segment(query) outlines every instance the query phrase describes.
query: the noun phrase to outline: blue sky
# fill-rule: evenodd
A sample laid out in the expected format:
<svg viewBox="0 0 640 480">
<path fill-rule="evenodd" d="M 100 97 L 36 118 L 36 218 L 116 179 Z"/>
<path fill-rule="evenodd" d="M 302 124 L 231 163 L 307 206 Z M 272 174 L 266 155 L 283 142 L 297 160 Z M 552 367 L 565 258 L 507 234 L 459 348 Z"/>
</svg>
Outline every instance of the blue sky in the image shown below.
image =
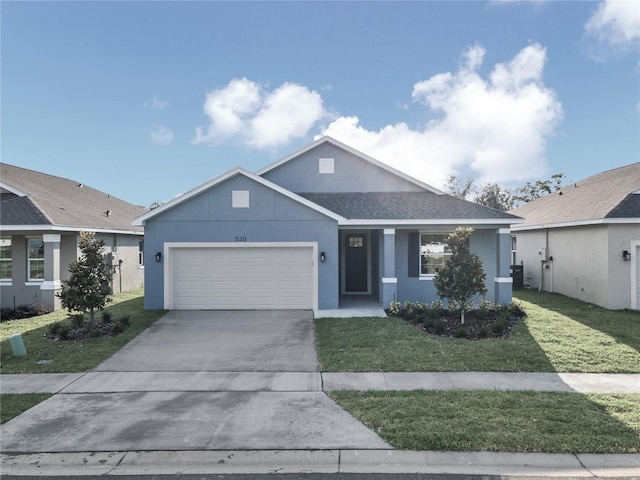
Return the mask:
<svg viewBox="0 0 640 480">
<path fill-rule="evenodd" d="M 562 171 L 570 182 L 640 160 L 640 0 L 598 2 L 522 1 L 477 2 L 1 2 L 1 161 L 77 180 L 144 207 L 155 201 L 167 201 L 238 165 L 254 172 L 327 134 L 439 188 L 449 173 L 513 187 Z"/>
</svg>

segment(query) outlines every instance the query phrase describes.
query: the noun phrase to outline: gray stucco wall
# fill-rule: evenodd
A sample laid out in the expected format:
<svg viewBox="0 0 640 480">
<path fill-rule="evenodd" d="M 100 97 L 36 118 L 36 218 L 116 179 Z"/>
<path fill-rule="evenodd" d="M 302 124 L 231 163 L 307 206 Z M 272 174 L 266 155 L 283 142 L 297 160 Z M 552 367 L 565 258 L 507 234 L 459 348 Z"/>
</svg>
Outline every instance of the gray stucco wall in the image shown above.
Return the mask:
<svg viewBox="0 0 640 480">
<path fill-rule="evenodd" d="M 318 146 L 264 174 L 264 178 L 291 191 L 308 193 L 315 192 L 362 192 L 401 191 L 421 191 L 422 189 L 413 183 L 391 174 L 387 171 L 375 165 L 332 144 L 325 143 Z M 319 158 L 334 158 L 334 174 L 319 174 Z"/>
<path fill-rule="evenodd" d="M 400 230 L 396 231 L 396 272 L 398 280 L 397 289 L 398 301 L 418 301 L 431 302 L 439 298 L 433 280 L 423 277 L 409 277 L 409 230 Z M 470 239 L 470 250 L 480 256 L 486 276 L 486 287 L 488 292 L 485 298 L 490 301 L 509 303 L 511 299 L 511 285 L 501 285 L 504 289 L 499 298 L 495 286 L 494 279 L 497 275 L 498 255 L 498 240 L 497 229 L 475 229 Z M 508 252 L 501 252 L 502 256 L 508 256 Z M 453 231 L 456 227 L 452 227 L 448 230 Z M 418 258 L 410 260 L 418 262 Z M 483 300 L 479 296 L 476 301 Z M 424 231 L 429 230 L 425 226 Z"/>
<path fill-rule="evenodd" d="M 293 200 L 246 177 L 239 175 L 224 182 L 147 221 L 145 227 L 145 309 L 159 309 L 164 307 L 164 257 L 161 262 L 154 262 L 155 252 L 164 252 L 164 242 L 234 242 L 239 237 L 248 242 L 318 242 L 318 252 L 325 251 L 326 261 L 318 264 L 318 301 L 320 310 L 338 308 L 338 235 L 337 222 Z M 232 208 L 232 190 L 248 190 L 250 194 L 250 208 Z"/>
<path fill-rule="evenodd" d="M 631 242 L 640 240 L 640 225 L 630 225 L 602 224 L 541 230 L 516 232 L 517 242 L 517 259 L 523 263 L 525 280 L 532 288 L 539 288 L 542 275 L 542 290 L 552 291 L 611 309 L 631 308 L 631 263 L 622 260 L 622 250 L 631 250 Z M 553 260 L 547 263 L 548 268 L 544 267 L 538 252 L 544 245 L 548 245 L 548 251 Z"/>
<path fill-rule="evenodd" d="M 4 284 L 0 286 L 1 308 L 11 308 L 22 305 L 43 305 L 50 310 L 60 307 L 60 301 L 54 296 L 60 290 L 41 290 L 41 282 L 27 282 L 27 238 L 43 236 L 38 234 L 20 235 L 11 235 L 12 243 L 12 278 L 10 285 Z M 110 253 L 115 242 L 118 246 L 118 257 L 125 260 L 122 266 L 122 274 L 118 271 L 114 277 L 114 293 L 120 292 L 120 274 L 122 278 L 122 292 L 143 286 L 144 278 L 144 271 L 138 266 L 138 240 L 143 237 L 139 235 L 117 235 L 117 240 L 115 234 L 98 234 L 97 238 L 105 240 L 106 244 L 103 254 Z M 68 265 L 78 258 L 80 254 L 78 247 L 79 238 L 76 233 L 60 234 L 59 253 L 59 280 L 63 281 L 69 278 Z M 49 265 L 46 271 L 50 271 Z"/>
</svg>

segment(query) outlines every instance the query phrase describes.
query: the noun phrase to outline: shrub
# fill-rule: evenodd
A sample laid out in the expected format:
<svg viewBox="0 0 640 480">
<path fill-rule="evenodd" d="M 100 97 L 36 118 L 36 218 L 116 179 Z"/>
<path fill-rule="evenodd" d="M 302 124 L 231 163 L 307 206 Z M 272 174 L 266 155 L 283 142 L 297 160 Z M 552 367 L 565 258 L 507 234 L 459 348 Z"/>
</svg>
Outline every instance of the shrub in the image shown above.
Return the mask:
<svg viewBox="0 0 640 480">
<path fill-rule="evenodd" d="M 467 336 L 468 332 L 466 327 L 462 326 L 460 327 L 458 327 L 454 332 L 454 336 L 457 338 L 463 338 Z"/>
<path fill-rule="evenodd" d="M 482 338 L 486 338 L 489 336 L 490 328 L 488 325 L 484 325 L 479 328 L 479 336 Z"/>
<path fill-rule="evenodd" d="M 93 328 L 89 333 L 89 337 L 92 338 L 98 338 L 102 336 L 102 333 L 100 329 L 98 328 Z"/>
<path fill-rule="evenodd" d="M 438 320 L 434 320 L 433 325 L 434 332 L 439 335 L 443 334 L 445 332 L 446 328 L 446 323 L 445 321 L 441 319 L 436 319 Z"/>
<path fill-rule="evenodd" d="M 101 315 L 101 322 L 104 323 L 108 323 L 112 321 L 112 316 L 109 312 L 105 311 L 103 311 Z"/>
<path fill-rule="evenodd" d="M 82 314 L 78 314 L 70 317 L 71 319 L 71 325 L 74 327 L 81 327 L 84 323 L 84 317 Z"/>
<path fill-rule="evenodd" d="M 507 326 L 507 321 L 503 318 L 498 318 L 492 325 L 492 331 L 495 333 L 501 333 L 506 330 Z"/>
<path fill-rule="evenodd" d="M 125 316 L 116 320 L 113 330 L 116 334 L 123 333 L 130 325 L 130 316 Z"/>
<path fill-rule="evenodd" d="M 0 321 L 4 322 L 5 321 L 27 318 L 43 315 L 50 312 L 42 305 L 21 305 L 14 308 L 4 308 L 0 310 Z"/>
</svg>

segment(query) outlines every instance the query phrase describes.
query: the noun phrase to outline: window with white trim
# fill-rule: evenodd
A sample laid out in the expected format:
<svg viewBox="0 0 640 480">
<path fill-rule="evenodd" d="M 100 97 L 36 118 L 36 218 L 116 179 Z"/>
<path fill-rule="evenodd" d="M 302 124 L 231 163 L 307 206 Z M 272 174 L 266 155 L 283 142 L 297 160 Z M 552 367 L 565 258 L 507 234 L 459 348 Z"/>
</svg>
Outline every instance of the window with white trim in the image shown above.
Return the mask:
<svg viewBox="0 0 640 480">
<path fill-rule="evenodd" d="M 517 253 L 517 240 L 516 236 L 511 236 L 511 265 L 516 265 Z"/>
<path fill-rule="evenodd" d="M 445 265 L 452 253 L 447 241 L 449 233 L 420 233 L 420 276 L 433 275 L 437 274 L 437 270 L 441 268 Z"/>
<path fill-rule="evenodd" d="M 27 277 L 29 281 L 37 281 L 44 280 L 44 258 L 45 254 L 44 249 L 44 241 L 40 238 L 28 238 L 27 261 L 28 262 L 27 269 Z"/>
<path fill-rule="evenodd" d="M 0 281 L 10 281 L 12 278 L 12 242 L 10 238 L 2 238 L 0 241 Z"/>
</svg>

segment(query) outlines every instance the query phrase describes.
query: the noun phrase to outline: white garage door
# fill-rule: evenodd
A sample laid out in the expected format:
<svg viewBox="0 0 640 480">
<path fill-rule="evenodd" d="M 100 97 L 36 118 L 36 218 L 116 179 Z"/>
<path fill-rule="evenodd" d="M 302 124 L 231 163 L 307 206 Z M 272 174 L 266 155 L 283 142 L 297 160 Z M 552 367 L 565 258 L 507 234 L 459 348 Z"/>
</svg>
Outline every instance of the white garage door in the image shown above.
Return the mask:
<svg viewBox="0 0 640 480">
<path fill-rule="evenodd" d="M 171 275 L 171 308 L 188 310 L 211 309 L 312 309 L 314 297 L 313 266 L 313 247 L 243 246 L 241 247 L 202 247 L 174 248 L 170 249 Z"/>
</svg>

